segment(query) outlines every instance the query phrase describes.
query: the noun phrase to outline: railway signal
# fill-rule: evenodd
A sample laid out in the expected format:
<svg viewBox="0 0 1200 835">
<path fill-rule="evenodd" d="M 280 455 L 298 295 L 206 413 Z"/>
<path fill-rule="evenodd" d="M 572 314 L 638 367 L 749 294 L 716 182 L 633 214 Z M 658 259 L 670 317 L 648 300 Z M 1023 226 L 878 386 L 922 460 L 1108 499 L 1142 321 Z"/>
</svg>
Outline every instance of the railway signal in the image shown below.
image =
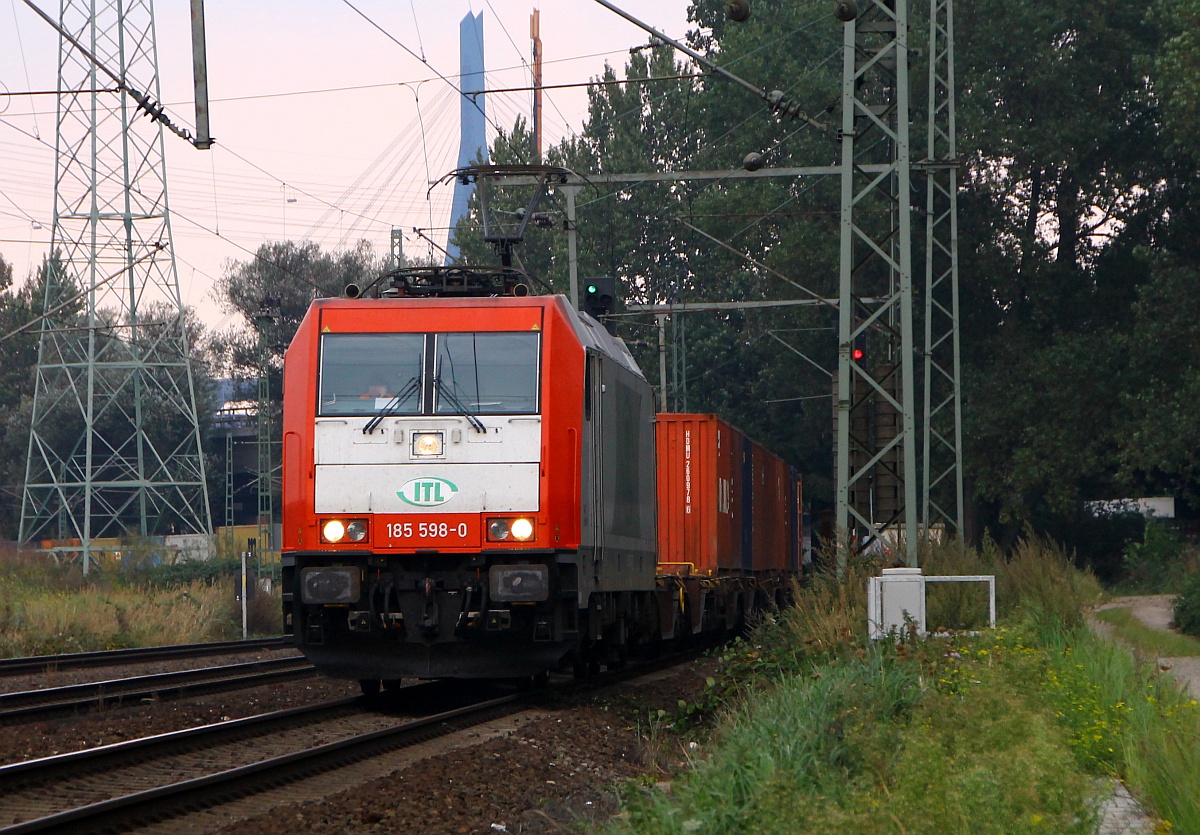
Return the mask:
<svg viewBox="0 0 1200 835">
<path fill-rule="evenodd" d="M 584 311 L 602 323 L 615 336 L 615 323 L 607 318 L 616 311 L 616 281 L 614 276 L 603 276 L 588 279 L 584 300 Z"/>
<path fill-rule="evenodd" d="M 866 343 L 866 333 L 861 333 L 855 339 L 852 348 L 851 357 L 854 362 L 860 364 L 864 362 L 866 355 L 865 347 Z"/>
</svg>

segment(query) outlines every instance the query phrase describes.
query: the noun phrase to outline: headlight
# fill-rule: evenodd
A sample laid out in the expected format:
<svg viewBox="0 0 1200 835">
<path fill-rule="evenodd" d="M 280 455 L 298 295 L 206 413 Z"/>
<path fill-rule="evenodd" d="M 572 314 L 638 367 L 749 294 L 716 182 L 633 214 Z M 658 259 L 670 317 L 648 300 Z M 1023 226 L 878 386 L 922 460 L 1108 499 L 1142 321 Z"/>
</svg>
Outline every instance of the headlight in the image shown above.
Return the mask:
<svg viewBox="0 0 1200 835">
<path fill-rule="evenodd" d="M 497 542 L 509 541 L 526 542 L 534 540 L 535 530 L 533 519 L 523 518 L 494 518 L 486 520 L 487 540 Z"/>
<path fill-rule="evenodd" d="M 322 532 L 322 537 L 326 542 L 333 543 L 338 543 L 345 537 L 346 533 L 345 525 L 340 520 L 329 520 L 323 525 Z"/>
<path fill-rule="evenodd" d="M 510 530 L 513 538 L 519 541 L 528 541 L 533 535 L 533 525 L 530 520 L 523 518 L 518 518 L 510 523 Z"/>
<path fill-rule="evenodd" d="M 368 538 L 369 529 L 367 519 L 355 519 L 347 521 L 338 519 L 325 520 L 321 525 L 321 540 L 326 543 L 335 544 L 345 542 L 362 542 Z"/>
<path fill-rule="evenodd" d="M 441 456 L 443 452 L 443 432 L 414 432 L 412 436 L 412 455 L 425 457 L 434 456 Z"/>
</svg>

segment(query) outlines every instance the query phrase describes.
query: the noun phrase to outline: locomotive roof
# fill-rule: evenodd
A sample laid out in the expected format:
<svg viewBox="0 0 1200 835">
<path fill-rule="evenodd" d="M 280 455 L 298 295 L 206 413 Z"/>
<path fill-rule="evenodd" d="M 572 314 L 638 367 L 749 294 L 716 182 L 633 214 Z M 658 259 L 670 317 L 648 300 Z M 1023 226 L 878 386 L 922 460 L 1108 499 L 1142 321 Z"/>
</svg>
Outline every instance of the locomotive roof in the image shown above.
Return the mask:
<svg viewBox="0 0 1200 835">
<path fill-rule="evenodd" d="M 505 306 L 554 308 L 572 327 L 578 339 L 585 349 L 606 355 L 642 379 L 646 379 L 623 340 L 609 333 L 607 329 L 589 314 L 573 309 L 568 298 L 560 293 L 536 296 L 424 298 L 408 297 L 347 299 L 339 297 L 314 300 L 312 307 L 371 307 L 401 303 L 407 306 L 425 305 L 447 307 L 484 308 L 493 307 L 499 303 Z"/>
</svg>

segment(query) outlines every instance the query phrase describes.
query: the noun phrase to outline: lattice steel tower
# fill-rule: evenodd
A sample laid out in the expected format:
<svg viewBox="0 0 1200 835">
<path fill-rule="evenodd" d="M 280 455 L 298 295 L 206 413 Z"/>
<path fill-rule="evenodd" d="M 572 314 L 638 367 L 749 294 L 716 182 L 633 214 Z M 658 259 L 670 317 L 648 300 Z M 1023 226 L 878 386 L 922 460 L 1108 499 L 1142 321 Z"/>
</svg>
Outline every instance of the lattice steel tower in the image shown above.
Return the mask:
<svg viewBox="0 0 1200 835">
<path fill-rule="evenodd" d="M 926 214 L 925 348 L 922 522 L 927 529 L 937 526 L 962 538 L 964 522 L 964 498 L 962 444 L 959 277 L 957 201 L 959 164 L 956 139 L 953 0 L 931 0 L 930 9 L 927 156 L 922 164 L 927 173 Z"/>
<path fill-rule="evenodd" d="M 835 405 L 836 524 L 840 535 L 853 536 L 857 548 L 877 537 L 903 547 L 903 558 L 915 567 L 918 547 L 912 300 L 910 112 L 909 91 L 908 0 L 863 0 L 837 4 L 837 14 L 844 22 L 842 121 L 840 136 L 842 150 L 839 309 L 839 358 Z"/>
<path fill-rule="evenodd" d="M 52 278 L 47 281 L 20 533 L 21 539 L 79 538 L 87 568 L 96 538 L 132 534 L 207 533 L 211 526 L 195 394 L 167 208 L 162 125 L 156 118 L 144 118 L 147 98 L 159 99 L 153 0 L 61 0 L 59 59 Z M 145 91 L 139 112 L 137 91 Z"/>
</svg>

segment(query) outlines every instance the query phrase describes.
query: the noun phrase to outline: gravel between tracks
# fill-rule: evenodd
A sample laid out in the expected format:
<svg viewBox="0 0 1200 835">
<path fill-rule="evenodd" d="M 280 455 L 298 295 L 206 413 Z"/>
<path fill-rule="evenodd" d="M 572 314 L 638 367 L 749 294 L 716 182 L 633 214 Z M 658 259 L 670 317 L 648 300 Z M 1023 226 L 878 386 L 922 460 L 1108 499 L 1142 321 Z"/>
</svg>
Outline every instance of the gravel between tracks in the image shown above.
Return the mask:
<svg viewBox="0 0 1200 835">
<path fill-rule="evenodd" d="M 629 682 L 586 702 L 530 711 L 333 773 L 301 781 L 278 791 L 151 828 L 165 833 L 214 832 L 265 835 L 358 832 L 462 833 L 468 835 L 583 831 L 619 812 L 614 787 L 618 781 L 635 778 L 649 785 L 667 782 L 686 757 L 682 751 L 654 750 L 639 735 L 639 722 L 656 709 L 674 710 L 679 699 L 692 699 L 701 692 L 714 664 L 704 659 L 667 673 Z M 356 683 L 317 678 L 183 701 L 154 703 L 97 714 L 6 727 L 0 735 L 0 761 L 8 762 L 241 716 L 358 694 Z M 1151 823 L 1120 788 L 1102 812 L 1101 833 L 1151 832 Z M 1137 598 L 1110 603 L 1132 607 L 1140 619 L 1157 628 L 1170 599 Z M 1182 669 L 1170 672 L 1197 687 Z M 5 678 L 0 687 L 14 689 Z M 231 663 L 225 657 L 210 662 Z"/>
<path fill-rule="evenodd" d="M 701 693 L 715 663 L 701 659 L 668 672 L 620 684 L 583 703 L 532 711 L 487 728 L 476 728 L 437 743 L 437 753 L 413 752 L 396 764 L 397 770 L 356 786 L 337 785 L 337 779 L 303 781 L 310 785 L 289 787 L 297 793 L 325 790 L 326 797 L 277 807 L 267 814 L 231 823 L 220 832 L 262 835 L 358 832 L 433 833 L 559 833 L 586 830 L 591 823 L 608 818 L 619 811 L 613 788 L 619 780 L 643 777 L 651 784 L 669 780 L 669 770 L 682 765 L 682 752 L 661 751 L 648 761 L 646 742 L 638 735 L 650 710 L 674 711 L 679 699 L 694 699 Z"/>
<path fill-rule="evenodd" d="M 136 705 L 115 706 L 77 715 L 66 715 L 26 722 L 7 720 L 0 729 L 0 764 L 28 760 L 251 715 L 358 695 L 357 683 L 314 677 L 300 680 L 201 696 L 162 701 L 148 700 Z M 291 650 L 272 651 L 180 660 L 0 678 L 0 693 L 83 682 L 127 677 L 154 672 L 165 672 L 283 657 L 296 654 Z"/>
<path fill-rule="evenodd" d="M 619 811 L 613 787 L 620 780 L 648 774 L 650 782 L 670 779 L 664 769 L 680 765 L 682 752 L 667 752 L 648 763 L 638 724 L 652 709 L 674 710 L 679 700 L 699 696 L 714 662 L 703 660 L 616 686 L 597 697 L 529 711 L 335 772 L 304 780 L 280 790 L 149 828 L 151 832 L 305 833 L 376 832 L 450 833 L 556 833 L 609 817 Z M 15 762 L 268 711 L 357 695 L 358 684 L 319 677 L 191 699 L 148 703 L 82 715 L 6 725 L 0 732 L 0 763 Z M 152 666 L 158 671 L 270 657 L 279 653 L 261 653 L 184 662 L 168 662 L 92 671 L 91 679 L 132 676 Z M 0 687 L 10 691 L 38 685 L 37 676 L 13 686 L 18 677 L 0 680 Z M 88 671 L 71 672 L 62 677 L 88 681 Z"/>
<path fill-rule="evenodd" d="M 461 833 L 465 834 L 586 832 L 590 825 L 620 811 L 613 790 L 617 780 L 638 778 L 648 785 L 670 782 L 672 770 L 681 767 L 686 755 L 678 751 L 652 751 L 639 736 L 637 718 L 657 708 L 673 711 L 679 698 L 692 699 L 702 690 L 712 662 L 701 661 L 666 676 L 627 685 L 614 694 L 581 706 L 527 715 L 506 728 L 474 731 L 475 743 L 460 738 L 451 751 L 443 742 L 435 755 L 413 752 L 390 773 L 355 786 L 324 787 L 340 789 L 326 797 L 276 807 L 269 813 L 231 823 L 220 831 L 229 835 L 253 830 L 258 835 L 359 832 Z M 1150 833 L 1155 826 L 1119 783 L 1102 807 L 1097 835 Z M 1139 618 L 1158 628 L 1166 628 L 1161 616 L 1170 599 L 1135 599 L 1116 604 L 1133 606 Z"/>
</svg>

